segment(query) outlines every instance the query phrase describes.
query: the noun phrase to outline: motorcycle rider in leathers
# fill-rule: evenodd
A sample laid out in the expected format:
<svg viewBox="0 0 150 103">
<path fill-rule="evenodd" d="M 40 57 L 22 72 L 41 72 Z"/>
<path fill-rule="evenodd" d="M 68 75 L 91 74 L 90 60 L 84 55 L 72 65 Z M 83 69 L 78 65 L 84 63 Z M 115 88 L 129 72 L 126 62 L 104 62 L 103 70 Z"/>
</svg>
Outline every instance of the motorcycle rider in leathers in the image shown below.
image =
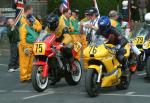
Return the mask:
<svg viewBox="0 0 150 103">
<path fill-rule="evenodd" d="M 106 43 L 111 44 L 112 44 L 116 46 L 116 51 L 117 49 L 116 56 L 116 57 L 118 60 L 122 65 L 122 69 L 125 74 L 125 72 L 127 67 L 126 66 L 126 57 L 125 59 L 124 55 L 126 52 L 124 48 L 125 46 L 128 42 L 128 41 L 122 34 L 121 36 L 121 32 L 120 32 L 115 28 L 112 26 L 111 25 L 109 17 L 105 16 L 103 16 L 99 19 L 98 24 L 99 30 L 97 31 L 97 35 L 101 35 L 107 39 L 109 41 Z"/>
</svg>

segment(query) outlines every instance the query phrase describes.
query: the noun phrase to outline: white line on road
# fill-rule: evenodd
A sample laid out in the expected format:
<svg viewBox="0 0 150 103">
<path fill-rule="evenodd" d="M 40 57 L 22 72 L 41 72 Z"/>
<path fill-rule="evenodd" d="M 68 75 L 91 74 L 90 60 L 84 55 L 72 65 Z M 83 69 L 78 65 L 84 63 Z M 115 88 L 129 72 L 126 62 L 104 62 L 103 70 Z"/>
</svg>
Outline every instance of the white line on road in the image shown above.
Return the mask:
<svg viewBox="0 0 150 103">
<path fill-rule="evenodd" d="M 5 90 L 0 90 L 0 93 L 5 93 L 7 91 Z"/>
<path fill-rule="evenodd" d="M 110 96 L 118 96 L 131 97 L 141 97 L 150 98 L 150 95 L 132 95 L 120 94 L 101 94 L 99 95 Z"/>
<path fill-rule="evenodd" d="M 14 90 L 11 92 L 16 93 L 33 93 L 35 91 L 25 90 Z"/>
<path fill-rule="evenodd" d="M 9 66 L 6 64 L 0 64 L 0 66 Z"/>
<path fill-rule="evenodd" d="M 141 73 L 136 75 L 141 76 L 146 75 L 146 73 L 145 73 Z"/>
<path fill-rule="evenodd" d="M 56 93 L 53 91 L 48 91 L 50 92 L 40 94 L 38 95 L 34 95 L 22 98 L 25 100 L 34 98 L 43 96 L 52 94 Z"/>
<path fill-rule="evenodd" d="M 124 95 L 132 95 L 136 93 L 137 92 L 128 92 Z"/>
</svg>

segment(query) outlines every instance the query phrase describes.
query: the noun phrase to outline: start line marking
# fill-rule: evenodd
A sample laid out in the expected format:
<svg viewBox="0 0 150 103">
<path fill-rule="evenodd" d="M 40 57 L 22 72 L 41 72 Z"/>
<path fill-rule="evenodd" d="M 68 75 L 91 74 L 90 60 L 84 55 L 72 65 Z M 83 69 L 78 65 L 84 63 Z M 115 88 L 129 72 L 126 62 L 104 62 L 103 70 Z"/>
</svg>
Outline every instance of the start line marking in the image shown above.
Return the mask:
<svg viewBox="0 0 150 103">
<path fill-rule="evenodd" d="M 6 64 L 0 64 L 0 66 L 9 66 Z"/>
<path fill-rule="evenodd" d="M 54 91 L 50 91 L 46 93 L 37 94 L 39 95 L 34 95 L 23 98 L 25 100 L 34 98 L 43 96 L 52 94 L 56 93 Z"/>
<path fill-rule="evenodd" d="M 150 98 L 150 95 L 140 95 L 136 94 L 138 95 L 134 94 L 137 92 L 128 92 L 124 94 L 99 94 L 99 96 L 115 96 L 128 97 L 139 97 L 146 98 Z M 23 100 L 31 99 L 44 96 L 53 94 L 57 93 L 62 94 L 65 92 L 61 92 L 57 91 L 59 92 L 49 91 L 48 92 L 39 94 L 40 95 L 34 95 L 26 97 L 23 98 Z M 72 94 L 72 95 L 76 94 L 77 96 L 77 94 L 81 95 L 85 95 L 88 93 L 82 92 L 78 93 L 80 92 L 69 92 L 68 95 Z"/>
<path fill-rule="evenodd" d="M 124 94 L 101 94 L 99 95 L 110 96 L 116 96 L 129 97 L 139 97 L 150 98 L 150 95 L 134 95 L 130 94 L 132 95 L 128 94 L 130 95 Z"/>
</svg>

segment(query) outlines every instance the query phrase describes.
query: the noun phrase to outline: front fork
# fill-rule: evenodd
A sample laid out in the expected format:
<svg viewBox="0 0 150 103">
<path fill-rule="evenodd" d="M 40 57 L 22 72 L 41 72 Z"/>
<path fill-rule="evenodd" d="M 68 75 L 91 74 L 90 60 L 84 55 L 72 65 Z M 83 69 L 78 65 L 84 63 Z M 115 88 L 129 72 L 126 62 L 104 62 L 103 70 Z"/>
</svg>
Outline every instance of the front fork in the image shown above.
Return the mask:
<svg viewBox="0 0 150 103">
<path fill-rule="evenodd" d="M 99 68 L 98 76 L 97 81 L 97 83 L 100 83 L 101 78 L 102 74 L 102 65 L 100 65 Z"/>
<path fill-rule="evenodd" d="M 47 64 L 43 66 L 42 77 L 48 77 L 48 64 L 46 63 Z"/>
</svg>

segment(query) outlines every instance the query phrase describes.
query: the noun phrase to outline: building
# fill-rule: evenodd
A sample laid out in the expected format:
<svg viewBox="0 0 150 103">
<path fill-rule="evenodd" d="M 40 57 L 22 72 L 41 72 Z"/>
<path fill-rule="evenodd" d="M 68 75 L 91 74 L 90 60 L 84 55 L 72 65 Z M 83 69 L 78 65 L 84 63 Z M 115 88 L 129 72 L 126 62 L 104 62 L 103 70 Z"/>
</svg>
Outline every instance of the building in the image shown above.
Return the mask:
<svg viewBox="0 0 150 103">
<path fill-rule="evenodd" d="M 42 17 L 47 15 L 48 9 L 48 0 L 31 0 L 29 3 L 33 6 L 34 10 L 34 15 L 41 15 Z"/>
<path fill-rule="evenodd" d="M 27 3 L 33 5 L 34 10 L 34 14 L 35 16 L 40 15 L 43 17 L 47 15 L 47 11 L 49 11 L 47 9 L 48 5 L 47 7 L 48 3 L 48 0 L 28 0 L 29 2 Z M 3 15 L 7 17 L 15 17 L 15 10 L 13 9 L 12 8 L 14 0 L 1 0 L 0 7 L 0 13 L 1 11 Z"/>
</svg>

